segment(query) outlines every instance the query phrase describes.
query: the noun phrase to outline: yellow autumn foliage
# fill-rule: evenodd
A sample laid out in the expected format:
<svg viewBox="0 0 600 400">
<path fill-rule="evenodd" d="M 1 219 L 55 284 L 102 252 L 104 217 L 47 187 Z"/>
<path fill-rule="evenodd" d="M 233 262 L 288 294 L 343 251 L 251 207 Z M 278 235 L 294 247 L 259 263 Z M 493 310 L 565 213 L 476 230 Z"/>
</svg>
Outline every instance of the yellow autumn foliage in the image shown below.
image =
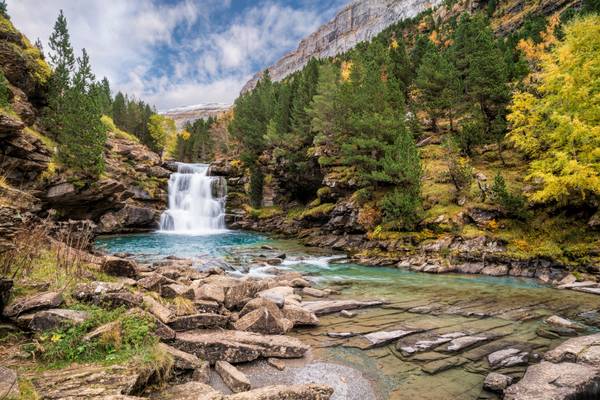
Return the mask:
<svg viewBox="0 0 600 400">
<path fill-rule="evenodd" d="M 554 202 L 563 205 L 569 203 L 584 203 L 594 196 L 600 195 L 600 15 L 592 15 L 576 19 L 564 27 L 565 37 L 553 46 L 544 47 L 545 53 L 529 46 L 530 52 L 526 54 L 539 60 L 539 71 L 534 71 L 536 79 L 530 80 L 529 90 L 515 93 L 508 118 L 511 126 L 508 138 L 519 149 L 528 155 L 532 160 L 527 178 L 537 189 L 529 195 L 531 201 L 542 203 Z M 548 36 L 544 39 L 553 44 L 553 39 Z"/>
</svg>

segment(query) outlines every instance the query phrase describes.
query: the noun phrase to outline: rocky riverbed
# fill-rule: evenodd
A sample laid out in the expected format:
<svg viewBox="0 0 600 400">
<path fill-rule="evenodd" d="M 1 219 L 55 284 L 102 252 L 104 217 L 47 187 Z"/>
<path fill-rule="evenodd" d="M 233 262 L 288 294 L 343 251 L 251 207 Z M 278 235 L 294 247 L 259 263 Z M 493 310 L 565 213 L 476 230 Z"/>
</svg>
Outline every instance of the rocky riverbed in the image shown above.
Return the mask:
<svg viewBox="0 0 600 400">
<path fill-rule="evenodd" d="M 600 324 L 600 298 L 590 294 L 559 290 L 530 279 L 453 275 L 433 275 L 388 268 L 373 268 L 347 263 L 343 256 L 320 250 L 315 254 L 289 241 L 248 241 L 244 245 L 228 247 L 227 257 L 206 256 L 187 259 L 174 257 L 120 254 L 98 258 L 98 269 L 114 277 L 108 282 L 93 281 L 75 286 L 70 293 L 43 292 L 29 297 L 19 297 L 4 309 L 3 315 L 23 330 L 48 331 L 65 324 L 77 325 L 86 318 L 85 312 L 68 309 L 73 300 L 109 308 L 125 305 L 131 313 L 145 314 L 155 320 L 155 334 L 161 338 L 161 348 L 174 363 L 162 377 L 163 384 L 156 386 L 156 373 L 126 365 L 88 365 L 38 373 L 19 371 L 19 357 L 7 360 L 2 376 L 10 383 L 11 370 L 27 375 L 42 398 L 124 398 L 128 396 L 182 399 L 445 399 L 501 398 L 503 389 L 509 399 L 546 399 L 545 393 L 556 393 L 555 400 L 591 392 L 599 376 L 600 362 L 594 357 Z M 105 325 L 86 334 L 92 339 L 113 328 Z M 180 308 L 170 301 L 175 298 L 185 298 L 192 307 Z M 570 370 L 559 386 L 548 376 L 563 375 L 563 370 Z"/>
</svg>

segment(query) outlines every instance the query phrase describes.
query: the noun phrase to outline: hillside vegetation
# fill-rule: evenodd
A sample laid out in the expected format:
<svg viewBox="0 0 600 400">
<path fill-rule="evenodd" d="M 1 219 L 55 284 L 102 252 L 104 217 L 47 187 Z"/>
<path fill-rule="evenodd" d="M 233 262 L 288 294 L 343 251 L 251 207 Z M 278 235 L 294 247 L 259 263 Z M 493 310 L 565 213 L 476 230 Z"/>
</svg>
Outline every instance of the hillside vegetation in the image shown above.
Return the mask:
<svg viewBox="0 0 600 400">
<path fill-rule="evenodd" d="M 245 171 L 246 186 L 233 194 L 237 204 L 246 203 L 247 218 L 268 220 L 280 230 L 297 232 L 316 226 L 335 234 L 362 234 L 371 239 L 411 237 L 412 245 L 453 235 L 468 239 L 483 236 L 503 244 L 510 256 L 519 259 L 542 258 L 568 265 L 592 267 L 598 264 L 599 233 L 598 198 L 600 191 L 599 70 L 600 22 L 598 2 L 591 1 L 562 3 L 532 2 L 515 13 L 515 1 L 490 1 L 474 9 L 468 1 L 446 1 L 444 5 L 386 29 L 373 40 L 330 60 L 312 60 L 304 69 L 280 82 L 272 82 L 266 72 L 255 89 L 237 99 L 229 129 Z M 359 248 L 362 254 L 391 255 L 387 251 Z"/>
</svg>

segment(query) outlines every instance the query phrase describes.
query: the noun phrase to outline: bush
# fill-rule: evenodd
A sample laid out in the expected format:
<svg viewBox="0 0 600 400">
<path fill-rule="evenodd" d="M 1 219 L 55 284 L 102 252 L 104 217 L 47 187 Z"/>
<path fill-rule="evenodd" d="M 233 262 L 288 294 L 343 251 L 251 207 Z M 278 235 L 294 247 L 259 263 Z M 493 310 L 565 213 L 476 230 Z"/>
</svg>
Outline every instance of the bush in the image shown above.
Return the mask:
<svg viewBox="0 0 600 400">
<path fill-rule="evenodd" d="M 491 198 L 497 205 L 501 207 L 506 214 L 515 218 L 524 220 L 528 218 L 529 214 L 527 210 L 527 205 L 524 197 L 520 195 L 513 195 L 508 190 L 504 179 L 499 172 L 495 177 L 494 182 L 491 188 Z"/>
<path fill-rule="evenodd" d="M 464 153 L 468 155 L 472 154 L 473 147 L 478 145 L 482 143 L 483 141 L 485 129 L 484 123 L 479 119 L 473 119 L 466 122 L 458 132 L 454 135 L 455 141 L 458 146 Z"/>
<path fill-rule="evenodd" d="M 385 195 L 381 202 L 381 206 L 384 216 L 385 222 L 393 228 L 400 230 L 414 230 L 420 219 L 419 210 L 421 206 L 420 194 L 405 190 L 395 189 Z"/>
<path fill-rule="evenodd" d="M 263 196 L 264 176 L 260 168 L 255 166 L 251 169 L 250 184 L 250 200 L 252 207 L 256 208 L 260 208 L 262 206 Z"/>
</svg>

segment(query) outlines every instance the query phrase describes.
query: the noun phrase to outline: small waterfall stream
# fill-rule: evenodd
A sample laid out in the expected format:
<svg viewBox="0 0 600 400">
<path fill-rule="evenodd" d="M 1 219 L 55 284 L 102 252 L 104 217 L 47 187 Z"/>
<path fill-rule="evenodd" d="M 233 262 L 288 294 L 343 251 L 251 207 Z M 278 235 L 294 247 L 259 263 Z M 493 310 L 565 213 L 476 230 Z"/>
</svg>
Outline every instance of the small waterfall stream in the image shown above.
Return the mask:
<svg viewBox="0 0 600 400">
<path fill-rule="evenodd" d="M 225 218 L 226 182 L 222 177 L 208 176 L 209 165 L 203 164 L 192 164 L 178 163 L 178 171 L 170 176 L 168 187 L 169 199 L 169 208 L 161 215 L 160 224 L 160 231 L 165 232 L 189 234 L 211 234 L 223 232 L 225 228 Z"/>
</svg>

